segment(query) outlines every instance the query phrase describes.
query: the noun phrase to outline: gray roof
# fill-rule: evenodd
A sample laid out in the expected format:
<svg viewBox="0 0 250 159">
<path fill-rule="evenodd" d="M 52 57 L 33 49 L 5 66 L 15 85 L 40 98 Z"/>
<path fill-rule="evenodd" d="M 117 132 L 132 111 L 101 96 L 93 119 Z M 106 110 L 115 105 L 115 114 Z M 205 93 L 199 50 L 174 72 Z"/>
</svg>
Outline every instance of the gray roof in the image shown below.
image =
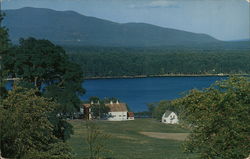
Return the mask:
<svg viewBox="0 0 250 159">
<path fill-rule="evenodd" d="M 168 117 L 172 112 L 173 111 L 166 110 L 164 117 Z"/>
<path fill-rule="evenodd" d="M 108 103 L 104 105 L 108 106 L 110 108 L 110 112 L 128 112 L 127 107 L 125 103 L 114 103 L 112 104 Z"/>
</svg>

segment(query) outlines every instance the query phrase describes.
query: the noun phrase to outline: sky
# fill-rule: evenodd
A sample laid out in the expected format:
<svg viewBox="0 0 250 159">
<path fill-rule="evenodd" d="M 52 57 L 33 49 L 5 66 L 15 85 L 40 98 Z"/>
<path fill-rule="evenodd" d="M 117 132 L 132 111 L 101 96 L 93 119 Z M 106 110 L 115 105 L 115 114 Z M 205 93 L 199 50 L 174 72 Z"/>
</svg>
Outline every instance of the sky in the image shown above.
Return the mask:
<svg viewBox="0 0 250 159">
<path fill-rule="evenodd" d="M 250 39 L 250 0 L 2 0 L 2 9 L 16 9 L 26 7 L 48 8 L 61 11 L 68 10 L 72 10 L 87 16 L 92 16 L 121 23 L 134 22 L 140 22 L 152 24 L 164 27 L 188 31 L 198 33 L 203 33 L 208 34 L 218 39 L 229 41 L 233 40 Z"/>
</svg>

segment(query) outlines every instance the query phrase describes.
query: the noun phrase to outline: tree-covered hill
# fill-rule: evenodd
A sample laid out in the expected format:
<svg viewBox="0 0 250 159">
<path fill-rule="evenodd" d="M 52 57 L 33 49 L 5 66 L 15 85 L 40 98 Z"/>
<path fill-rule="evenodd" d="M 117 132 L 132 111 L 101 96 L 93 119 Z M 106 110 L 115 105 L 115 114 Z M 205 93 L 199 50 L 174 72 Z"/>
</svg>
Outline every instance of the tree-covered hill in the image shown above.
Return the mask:
<svg viewBox="0 0 250 159">
<path fill-rule="evenodd" d="M 208 50 L 204 51 L 200 50 L 180 50 L 148 49 L 114 48 L 96 48 L 94 49 L 88 48 L 75 51 L 70 53 L 71 60 L 81 65 L 84 71 L 86 77 L 105 77 L 134 76 L 144 76 L 174 74 L 198 75 L 211 74 L 250 74 L 250 55 L 249 51 L 237 50 Z"/>
<path fill-rule="evenodd" d="M 142 47 L 147 46 L 195 46 L 220 42 L 207 34 L 198 34 L 179 30 L 171 29 L 143 23 L 130 23 L 122 24 L 92 17 L 85 16 L 72 11 L 57 11 L 48 9 L 34 8 L 27 7 L 15 10 L 5 10 L 6 18 L 4 23 L 9 29 L 10 38 L 13 42 L 17 42 L 20 37 L 26 38 L 27 37 L 32 37 L 46 39 L 50 40 L 58 44 L 77 45 L 111 46 L 140 46 Z"/>
</svg>

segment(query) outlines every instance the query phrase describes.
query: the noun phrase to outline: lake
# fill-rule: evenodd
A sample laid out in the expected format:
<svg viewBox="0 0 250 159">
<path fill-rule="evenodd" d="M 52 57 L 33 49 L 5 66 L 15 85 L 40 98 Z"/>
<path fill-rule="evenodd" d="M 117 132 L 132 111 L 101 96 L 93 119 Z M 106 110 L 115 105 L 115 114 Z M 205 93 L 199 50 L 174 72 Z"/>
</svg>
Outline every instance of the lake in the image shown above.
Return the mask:
<svg viewBox="0 0 250 159">
<path fill-rule="evenodd" d="M 85 80 L 82 86 L 86 89 L 86 93 L 80 99 L 85 100 L 92 96 L 97 96 L 102 99 L 106 97 L 115 97 L 123 102 L 127 103 L 130 109 L 135 112 L 138 112 L 147 110 L 147 104 L 149 103 L 158 102 L 162 100 L 168 100 L 175 99 L 181 97 L 183 93 L 189 90 L 194 88 L 199 89 L 207 88 L 216 81 L 225 79 L 228 77 L 215 76 L 211 77 L 163 77 L 143 78 L 121 79 L 103 79 Z"/>
</svg>

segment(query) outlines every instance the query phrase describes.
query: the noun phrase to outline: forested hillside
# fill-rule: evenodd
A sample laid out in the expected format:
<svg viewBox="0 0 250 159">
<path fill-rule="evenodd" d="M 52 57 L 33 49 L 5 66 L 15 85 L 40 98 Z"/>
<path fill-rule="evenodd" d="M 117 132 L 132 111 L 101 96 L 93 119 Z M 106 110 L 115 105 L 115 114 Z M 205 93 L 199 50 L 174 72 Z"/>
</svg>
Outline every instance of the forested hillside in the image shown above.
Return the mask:
<svg viewBox="0 0 250 159">
<path fill-rule="evenodd" d="M 125 48 L 105 48 L 93 49 L 87 48 L 80 51 L 71 52 L 70 55 L 71 59 L 77 63 L 80 64 L 84 71 L 86 77 L 127 76 L 150 75 L 179 74 L 191 74 L 195 75 L 204 74 L 250 74 L 250 55 L 249 51 L 223 50 L 216 51 L 186 50 L 179 50 L 149 49 L 149 50 Z"/>
</svg>

